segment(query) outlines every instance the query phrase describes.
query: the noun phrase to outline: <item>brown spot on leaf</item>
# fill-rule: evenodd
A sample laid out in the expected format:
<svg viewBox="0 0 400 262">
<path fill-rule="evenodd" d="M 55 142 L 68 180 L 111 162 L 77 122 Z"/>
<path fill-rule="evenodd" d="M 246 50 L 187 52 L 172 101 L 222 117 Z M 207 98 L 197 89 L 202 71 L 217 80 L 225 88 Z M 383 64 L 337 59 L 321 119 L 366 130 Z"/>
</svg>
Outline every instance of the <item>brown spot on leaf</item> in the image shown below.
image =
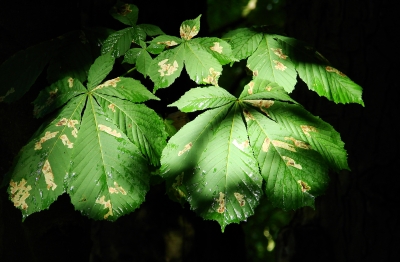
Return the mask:
<svg viewBox="0 0 400 262">
<path fill-rule="evenodd" d="M 316 128 L 312 126 L 304 125 L 302 125 L 300 126 L 302 130 L 305 135 L 310 137 L 311 135 L 310 136 L 309 132 L 318 132 Z"/>
<path fill-rule="evenodd" d="M 77 135 L 78 129 L 74 126 L 80 122 L 77 120 L 76 120 L 71 119 L 63 118 L 58 122 L 57 121 L 56 126 L 65 126 L 65 125 L 70 128 L 72 128 L 72 134 L 76 139 Z"/>
<path fill-rule="evenodd" d="M 219 42 L 214 42 L 214 44 L 213 42 L 214 46 L 210 47 L 210 49 L 216 52 L 221 54 L 222 52 L 223 47 L 221 46 L 220 46 Z"/>
<path fill-rule="evenodd" d="M 294 167 L 301 170 L 302 168 L 302 166 L 301 165 L 296 163 L 292 158 L 286 156 L 282 156 L 282 159 L 286 161 L 286 165 Z"/>
<path fill-rule="evenodd" d="M 235 192 L 234 195 L 235 197 L 239 203 L 239 204 L 241 207 L 245 205 L 245 203 L 244 196 L 239 193 Z"/>
<path fill-rule="evenodd" d="M 52 132 L 47 131 L 43 137 L 37 142 L 35 144 L 34 150 L 38 150 L 42 149 L 42 143 L 43 143 L 50 139 L 55 137 L 57 135 L 58 131 Z"/>
<path fill-rule="evenodd" d="M 130 5 L 128 4 L 122 4 L 124 5 L 119 6 L 117 10 L 117 13 L 123 16 L 125 16 L 132 12 L 131 8 L 130 10 Z"/>
<path fill-rule="evenodd" d="M 122 186 L 119 186 L 117 182 L 114 181 L 114 187 L 109 187 L 109 192 L 112 194 L 116 194 L 121 193 L 123 195 L 127 195 L 127 193 Z"/>
<path fill-rule="evenodd" d="M 44 165 L 42 169 L 43 174 L 44 172 L 45 177 L 45 181 L 47 186 L 47 190 L 51 189 L 50 188 L 54 191 L 55 190 L 57 186 L 54 182 L 54 175 L 52 169 L 48 160 L 46 160 Z"/>
<path fill-rule="evenodd" d="M 30 185 L 26 186 L 27 181 L 23 178 L 19 183 L 12 180 L 10 182 L 10 186 L 11 200 L 14 204 L 15 207 L 18 207 L 24 210 L 25 210 L 29 207 L 28 206 L 25 201 L 29 196 L 29 192 L 32 188 Z"/>
<path fill-rule="evenodd" d="M 176 60 L 171 64 L 167 64 L 168 59 L 165 59 L 161 61 L 157 64 L 161 67 L 160 68 L 158 71 L 160 74 L 160 76 L 167 76 L 171 75 L 177 70 L 178 66 L 178 64 Z"/>
<path fill-rule="evenodd" d="M 273 61 L 275 64 L 275 68 L 281 71 L 287 70 L 286 69 L 287 67 L 285 65 L 278 61 L 274 60 Z"/>
<path fill-rule="evenodd" d="M 74 83 L 74 79 L 72 78 L 70 78 L 66 81 L 68 81 L 68 84 L 69 88 L 72 88 Z"/>
<path fill-rule="evenodd" d="M 287 143 L 277 140 L 272 140 L 272 144 L 276 147 L 278 147 L 294 152 L 296 152 L 295 148 L 291 145 Z"/>
<path fill-rule="evenodd" d="M 325 68 L 327 72 L 333 72 L 337 74 L 338 75 L 343 76 L 341 77 L 345 77 L 347 76 L 340 71 L 335 68 L 334 68 L 330 66 L 326 66 Z"/>
<path fill-rule="evenodd" d="M 163 41 L 161 42 L 157 42 L 157 44 L 163 44 L 169 47 L 173 46 L 178 45 L 178 43 L 174 41 Z"/>
<path fill-rule="evenodd" d="M 115 104 L 109 104 L 108 107 L 112 112 L 115 112 Z"/>
<path fill-rule="evenodd" d="M 203 82 L 211 84 L 215 86 L 218 86 L 218 81 L 219 77 L 221 74 L 221 73 L 214 70 L 214 68 L 210 68 L 209 71 L 210 75 L 208 75 L 205 79 L 204 77 Z"/>
<path fill-rule="evenodd" d="M 311 188 L 307 183 L 301 180 L 296 181 L 298 182 L 301 188 L 301 190 L 303 193 L 309 191 Z"/>
<path fill-rule="evenodd" d="M 117 83 L 121 81 L 120 78 L 121 77 L 118 77 L 107 81 L 93 89 L 93 91 L 97 90 L 98 89 L 102 89 L 102 88 L 111 86 L 115 88 L 117 85 Z"/>
<path fill-rule="evenodd" d="M 191 149 L 192 145 L 192 142 L 189 143 L 184 146 L 184 149 L 178 152 L 178 156 L 180 156 Z"/>
<path fill-rule="evenodd" d="M 60 136 L 60 138 L 63 144 L 67 146 L 69 148 L 73 148 L 73 143 L 69 141 L 68 137 L 64 134 Z"/>
<path fill-rule="evenodd" d="M 108 209 L 108 212 L 104 215 L 104 219 L 107 219 L 108 217 L 113 215 L 112 209 L 112 205 L 110 201 L 111 200 L 105 201 L 105 196 L 100 197 L 102 198 L 96 200 L 96 203 L 103 205 L 104 205 L 104 209 Z"/>
<path fill-rule="evenodd" d="M 274 53 L 276 55 L 280 58 L 285 60 L 287 57 L 287 55 L 284 55 L 282 51 L 282 49 L 278 48 L 274 49 L 276 48 L 271 48 L 271 49 Z"/>
<path fill-rule="evenodd" d="M 262 151 L 264 152 L 268 152 L 269 148 L 271 142 L 269 138 L 267 138 L 269 137 L 265 138 L 263 143 L 262 146 Z"/>
<path fill-rule="evenodd" d="M 182 25 L 180 28 L 180 34 L 181 38 L 188 40 L 189 40 L 198 34 L 199 31 L 198 30 L 195 25 L 194 27 L 193 25 L 192 29 L 189 25 Z"/>
<path fill-rule="evenodd" d="M 239 149 L 242 151 L 246 148 L 249 147 L 249 142 L 250 141 L 246 140 L 241 143 L 239 143 L 235 138 L 232 143 L 234 145 Z"/>
<path fill-rule="evenodd" d="M 119 133 L 115 130 L 113 130 L 109 127 L 101 124 L 98 125 L 100 131 L 103 131 L 111 135 L 119 138 L 121 137 L 121 133 Z"/>
<path fill-rule="evenodd" d="M 219 206 L 217 210 L 218 213 L 224 213 L 225 211 L 225 194 L 221 192 L 219 194 L 219 199 L 217 200 L 219 204 Z"/>
<path fill-rule="evenodd" d="M 249 95 L 253 94 L 254 82 L 252 81 L 247 85 L 249 86 L 248 90 L 248 94 L 251 94 Z"/>
<path fill-rule="evenodd" d="M 290 137 L 285 137 L 285 140 L 289 140 L 293 141 L 294 145 L 297 147 L 304 149 L 311 149 L 311 147 L 308 143 L 298 140 L 294 139 L 296 138 Z"/>
<path fill-rule="evenodd" d="M 258 76 L 258 70 L 254 70 L 253 72 L 253 76 L 256 77 Z"/>
<path fill-rule="evenodd" d="M 245 117 L 246 122 L 247 121 L 251 120 L 255 120 L 255 119 L 251 113 L 246 109 L 245 110 L 244 108 L 243 113 Z"/>
</svg>

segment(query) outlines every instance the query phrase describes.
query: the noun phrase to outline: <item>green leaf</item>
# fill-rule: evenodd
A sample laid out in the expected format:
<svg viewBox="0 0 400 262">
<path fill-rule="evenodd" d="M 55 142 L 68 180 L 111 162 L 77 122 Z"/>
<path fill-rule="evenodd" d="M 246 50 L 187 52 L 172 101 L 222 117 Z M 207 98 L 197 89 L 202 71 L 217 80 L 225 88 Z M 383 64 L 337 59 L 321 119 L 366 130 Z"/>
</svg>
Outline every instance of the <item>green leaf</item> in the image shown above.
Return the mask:
<svg viewBox="0 0 400 262">
<path fill-rule="evenodd" d="M 134 48 L 130 49 L 125 53 L 123 63 L 135 64 L 139 55 L 144 51 L 142 48 Z"/>
<path fill-rule="evenodd" d="M 232 48 L 232 52 L 233 56 L 240 60 L 244 59 L 248 57 L 253 54 L 258 47 L 263 37 L 263 34 L 250 29 L 251 28 L 241 28 L 229 32 L 222 38 L 226 39 Z"/>
<path fill-rule="evenodd" d="M 165 49 L 165 45 L 153 43 L 150 43 L 148 47 L 145 49 L 150 53 L 156 55 L 161 53 Z"/>
<path fill-rule="evenodd" d="M 245 126 L 240 113 L 240 109 L 237 105 L 231 108 L 231 103 L 205 112 L 179 130 L 177 134 L 171 138 L 163 152 L 162 159 L 161 175 L 166 177 L 179 175 L 183 175 L 183 184 L 186 188 L 188 193 L 187 199 L 193 210 L 205 219 L 213 219 L 220 223 L 222 231 L 228 223 L 238 223 L 254 213 L 254 208 L 258 205 L 259 199 L 262 194 L 262 178 L 259 173 L 257 164 L 249 144 Z"/>
<path fill-rule="evenodd" d="M 200 19 L 201 15 L 198 16 L 198 17 L 192 20 L 186 20 L 181 24 L 180 29 L 180 34 L 181 38 L 185 40 L 189 40 L 191 39 L 199 33 L 200 27 Z"/>
<path fill-rule="evenodd" d="M 236 61 L 238 61 L 232 54 L 232 50 L 230 45 L 226 42 L 225 41 L 214 37 L 210 38 L 206 37 L 208 38 L 198 38 L 193 40 L 193 42 L 199 43 L 201 45 L 212 55 L 223 65 Z"/>
<path fill-rule="evenodd" d="M 115 61 L 114 57 L 109 53 L 107 53 L 97 58 L 92 66 L 90 67 L 88 75 L 88 81 L 87 86 L 89 90 L 91 90 L 102 82 L 112 69 Z"/>
<path fill-rule="evenodd" d="M 164 124 L 161 118 L 152 110 L 143 105 L 134 104 L 125 100 L 100 94 L 96 94 L 95 96 L 97 100 L 110 119 L 112 119 L 114 124 L 137 146 L 143 155 L 147 157 L 154 166 L 158 166 L 161 154 L 162 151 L 166 144 L 167 133 L 164 130 Z"/>
<path fill-rule="evenodd" d="M 150 24 L 141 24 L 137 26 L 142 29 L 147 35 L 152 36 L 161 35 L 165 34 L 158 26 Z"/>
<path fill-rule="evenodd" d="M 139 10 L 138 10 L 137 6 L 136 6 L 132 4 L 128 4 L 121 1 L 118 1 L 113 7 L 110 11 L 110 13 L 113 17 L 114 18 L 123 23 L 129 26 L 135 26 L 138 18 L 138 14 Z"/>
<path fill-rule="evenodd" d="M 93 97 L 89 96 L 87 105 L 82 120 L 81 130 L 78 137 L 72 159 L 72 164 L 71 169 L 66 179 L 69 185 L 68 192 L 76 209 L 93 219 L 114 221 L 119 217 L 135 210 L 145 200 L 145 195 L 149 188 L 149 173 L 146 162 L 137 148 L 113 123 L 108 121 L 106 116 L 96 102 Z"/>
<path fill-rule="evenodd" d="M 276 83 L 284 88 L 288 92 L 292 92 L 296 83 L 296 78 L 297 74 L 295 68 L 290 59 L 287 55 L 282 52 L 282 50 L 276 40 L 271 36 L 265 35 L 259 45 L 256 51 L 248 58 L 247 67 L 253 71 L 253 75 L 259 78 L 265 79 Z"/>
<path fill-rule="evenodd" d="M 134 26 L 132 30 L 133 41 L 131 41 L 140 45 L 140 41 L 144 41 L 146 39 L 146 35 L 145 31 L 141 28 L 137 26 Z"/>
<path fill-rule="evenodd" d="M 266 182 L 266 195 L 273 205 L 287 210 L 299 208 L 303 206 L 314 206 L 314 197 L 324 192 L 328 183 L 327 169 L 325 162 L 317 152 L 313 150 L 310 145 L 301 140 L 290 132 L 281 124 L 271 120 L 252 108 L 247 107 L 244 114 L 247 124 L 250 141 L 256 157 L 260 166 L 261 173 Z"/>
<path fill-rule="evenodd" d="M 41 91 L 38 96 L 33 103 L 34 105 L 34 116 L 39 118 L 68 102 L 72 98 L 87 91 L 85 87 L 81 83 L 78 79 L 74 79 L 71 77 L 66 77 L 54 83 L 50 86 Z"/>
<path fill-rule="evenodd" d="M 185 93 L 179 100 L 168 106 L 175 106 L 179 108 L 183 112 L 192 112 L 222 106 L 228 103 L 234 102 L 237 99 L 224 89 L 219 87 L 209 86 L 210 87 L 197 88 L 193 88 Z"/>
<path fill-rule="evenodd" d="M 136 63 L 137 71 L 143 74 L 145 78 L 148 74 L 148 72 L 152 62 L 152 59 L 149 53 L 145 50 L 144 49 L 142 53 L 141 51 L 138 55 Z"/>
<path fill-rule="evenodd" d="M 102 49 L 101 50 L 101 54 L 105 54 L 109 52 L 116 58 L 121 56 L 125 54 L 125 53 L 130 47 L 134 38 L 134 28 L 130 27 L 123 29 L 116 32 L 110 35 L 103 43 Z"/>
<path fill-rule="evenodd" d="M 170 86 L 181 73 L 184 65 L 183 60 L 184 60 L 185 50 L 181 45 L 173 49 L 163 52 L 153 60 L 153 62 L 150 67 L 148 73 L 151 79 L 154 83 L 154 92 L 160 88 L 164 88 Z"/>
<path fill-rule="evenodd" d="M 79 128 L 81 121 L 81 112 L 85 104 L 86 96 L 81 96 L 71 99 L 69 103 L 61 110 L 56 118 L 40 133 L 27 144 L 21 151 L 17 157 L 12 172 L 12 177 L 8 190 L 11 200 L 17 208 L 21 209 L 24 219 L 31 214 L 48 208 L 65 190 L 64 178 L 70 166 L 70 158 L 73 150 L 77 147 L 76 138 L 79 134 Z"/>
<path fill-rule="evenodd" d="M 170 119 L 164 119 L 165 130 L 167 133 L 169 138 L 170 137 L 171 137 L 177 133 L 177 130 L 173 124 L 174 122 L 174 120 Z"/>
<path fill-rule="evenodd" d="M 246 85 L 245 86 L 239 98 L 242 100 L 247 100 L 245 99 L 254 100 L 269 99 L 285 101 L 289 101 L 293 103 L 298 103 L 294 101 L 282 87 L 275 83 L 270 81 L 258 78 L 255 78 Z"/>
<path fill-rule="evenodd" d="M 324 96 L 335 103 L 357 103 L 364 106 L 364 103 L 361 97 L 362 93 L 362 88 L 351 80 L 344 74 L 330 65 L 328 61 L 312 48 L 300 41 L 295 39 L 281 36 L 275 36 L 284 51 L 292 60 L 301 79 L 308 85 L 309 89 L 317 92 L 320 96 Z"/>
<path fill-rule="evenodd" d="M 270 108 L 266 109 L 270 117 L 288 129 L 297 137 L 301 140 L 306 142 L 310 145 L 312 149 L 318 151 L 329 167 L 333 170 L 337 172 L 344 169 L 350 170 L 347 163 L 347 154 L 339 133 L 329 124 L 319 118 L 314 116 L 302 107 L 298 105 L 289 104 L 276 101 Z"/>
<path fill-rule="evenodd" d="M 10 103 L 20 98 L 26 93 L 36 80 L 50 59 L 50 56 L 54 47 L 53 42 L 49 41 L 34 46 L 22 51 L 20 51 L 0 65 L 0 82 L 2 83 L 0 86 L 0 103 L 4 101 Z"/>
<path fill-rule="evenodd" d="M 118 77 L 107 81 L 93 89 L 92 92 L 95 94 L 103 94 L 117 97 L 121 99 L 125 99 L 134 102 L 138 103 L 146 101 L 150 99 L 159 100 L 159 98 L 154 95 L 149 91 L 137 80 L 130 78 Z"/>
<path fill-rule="evenodd" d="M 188 42 L 184 43 L 185 51 L 184 59 L 187 72 L 192 80 L 199 84 L 211 84 L 217 86 L 218 84 L 218 79 L 220 76 L 222 71 L 222 67 L 218 60 L 214 58 L 211 54 L 204 50 L 202 46 L 194 42 Z"/>
</svg>

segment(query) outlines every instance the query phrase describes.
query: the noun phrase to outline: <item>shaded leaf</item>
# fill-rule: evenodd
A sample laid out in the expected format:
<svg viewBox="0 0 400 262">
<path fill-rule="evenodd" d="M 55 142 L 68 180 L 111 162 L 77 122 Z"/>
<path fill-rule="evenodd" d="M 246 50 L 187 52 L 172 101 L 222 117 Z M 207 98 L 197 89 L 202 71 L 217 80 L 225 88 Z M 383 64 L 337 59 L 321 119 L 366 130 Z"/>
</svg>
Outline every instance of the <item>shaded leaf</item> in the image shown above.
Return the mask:
<svg viewBox="0 0 400 262">
<path fill-rule="evenodd" d="M 113 17 L 114 18 L 123 23 L 129 26 L 135 26 L 138 18 L 138 14 L 139 10 L 138 10 L 137 6 L 136 6 L 132 4 L 128 4 L 121 1 L 117 1 L 116 5 L 114 5 L 110 11 L 110 13 Z"/>
<path fill-rule="evenodd" d="M 165 34 L 158 26 L 150 24 L 141 24 L 137 26 L 142 29 L 147 35 L 152 36 L 161 35 Z"/>
<path fill-rule="evenodd" d="M 123 29 L 116 32 L 110 35 L 103 43 L 102 49 L 101 50 L 101 54 L 105 54 L 109 52 L 116 58 L 121 56 L 125 54 L 125 53 L 130 47 L 134 38 L 134 30 L 131 26 L 127 28 Z"/>
<path fill-rule="evenodd" d="M 147 77 L 149 69 L 151 65 L 152 61 L 152 59 L 148 52 L 145 49 L 144 51 L 139 53 L 137 59 L 136 63 L 137 71 L 144 75 L 144 77 Z"/>
<path fill-rule="evenodd" d="M 222 38 L 226 39 L 232 48 L 232 52 L 233 56 L 240 60 L 244 59 L 248 57 L 254 53 L 257 48 L 263 37 L 263 34 L 252 30 L 249 28 L 241 28 L 229 32 Z"/>
<path fill-rule="evenodd" d="M 144 51 L 142 48 L 134 48 L 130 49 L 125 53 L 123 63 L 135 64 L 139 55 Z"/>
</svg>

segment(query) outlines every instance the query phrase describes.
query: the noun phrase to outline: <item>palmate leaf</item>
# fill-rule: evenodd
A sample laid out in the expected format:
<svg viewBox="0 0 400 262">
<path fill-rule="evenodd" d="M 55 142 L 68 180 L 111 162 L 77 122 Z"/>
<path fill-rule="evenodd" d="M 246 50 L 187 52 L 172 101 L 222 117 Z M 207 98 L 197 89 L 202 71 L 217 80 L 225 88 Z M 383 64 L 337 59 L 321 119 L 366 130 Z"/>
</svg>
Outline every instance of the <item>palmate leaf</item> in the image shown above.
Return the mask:
<svg viewBox="0 0 400 262">
<path fill-rule="evenodd" d="M 132 211 L 138 207 L 144 200 L 145 195 L 149 188 L 149 174 L 146 163 L 140 152 L 134 144 L 111 122 L 107 120 L 107 117 L 98 105 L 92 96 L 89 96 L 85 111 L 82 119 L 81 132 L 76 143 L 76 147 L 72 156 L 72 163 L 71 170 L 66 178 L 68 182 L 68 192 L 76 209 L 80 210 L 84 214 L 95 219 L 100 219 L 115 220 L 119 217 Z"/>
<path fill-rule="evenodd" d="M 121 56 L 125 54 L 130 47 L 133 41 L 138 44 L 140 40 L 144 41 L 146 37 L 146 33 L 141 27 L 136 26 L 134 27 L 129 27 L 118 31 L 112 34 L 104 41 L 102 46 L 101 53 L 104 54 L 111 52 L 112 56 L 116 58 Z"/>
<path fill-rule="evenodd" d="M 31 214 L 48 208 L 52 202 L 56 200 L 58 196 L 65 192 L 67 185 L 64 184 L 64 176 L 69 171 L 71 155 L 76 145 L 76 140 L 80 129 L 81 115 L 82 110 L 85 104 L 86 96 L 82 95 L 71 99 L 69 103 L 60 111 L 58 115 L 38 136 L 34 138 L 24 147 L 16 158 L 8 191 L 10 195 L 11 200 L 17 208 L 21 209 L 24 218 Z"/>
<path fill-rule="evenodd" d="M 125 3 L 121 1 L 119 1 L 111 8 L 110 13 L 114 18 L 123 23 L 129 26 L 135 26 L 138 18 L 138 13 L 139 11 L 136 5 L 130 4 Z"/>
<path fill-rule="evenodd" d="M 40 116 L 60 106 L 66 104 L 56 115 L 55 119 L 39 131 L 32 141 L 21 151 L 12 171 L 8 190 L 12 201 L 16 207 L 22 210 L 24 218 L 33 213 L 47 208 L 64 192 L 68 193 L 75 208 L 91 218 L 113 220 L 136 209 L 144 200 L 145 195 L 149 188 L 150 176 L 147 164 L 159 165 L 159 158 L 167 137 L 163 122 L 156 113 L 144 105 L 134 104 L 157 98 L 138 81 L 130 78 L 120 77 L 106 81 L 102 84 L 98 85 L 111 69 L 114 59 L 109 53 L 98 58 L 89 70 L 88 89 L 82 86 L 78 79 L 64 78 L 43 91 L 35 101 Z"/>
<path fill-rule="evenodd" d="M 361 96 L 362 88 L 341 72 L 330 65 L 326 59 L 312 48 L 300 41 L 295 39 L 278 35 L 264 33 L 259 30 L 247 28 L 242 28 L 228 33 L 225 38 L 232 47 L 232 53 L 236 58 L 241 59 L 248 57 L 248 68 L 252 70 L 255 77 L 274 82 L 283 87 L 287 92 L 291 92 L 295 88 L 297 72 L 301 79 L 307 84 L 310 89 L 336 103 L 357 103 L 364 105 Z"/>
<path fill-rule="evenodd" d="M 200 16 L 193 20 L 187 20 L 182 23 L 180 30 L 182 40 L 178 38 L 165 35 L 158 37 L 151 42 L 154 44 L 159 44 L 174 48 L 163 52 L 153 60 L 149 70 L 149 75 L 154 84 L 154 91 L 160 88 L 164 88 L 170 86 L 180 74 L 184 65 L 190 78 L 198 84 L 210 84 L 218 86 L 218 80 L 222 72 L 222 65 L 236 61 L 232 54 L 229 44 L 222 40 L 217 38 L 201 38 L 192 40 L 193 37 L 197 35 L 200 27 Z"/>
<path fill-rule="evenodd" d="M 176 106 L 181 110 L 189 112 L 211 108 L 183 127 L 171 138 L 162 153 L 160 175 L 165 178 L 180 181 L 174 192 L 188 201 L 192 209 L 204 218 L 217 220 L 223 229 L 227 224 L 244 220 L 251 215 L 261 196 L 261 180 L 266 180 L 265 193 L 273 205 L 285 209 L 293 209 L 305 206 L 314 206 L 314 197 L 323 193 L 328 183 L 327 168 L 339 170 L 347 167 L 346 153 L 336 131 L 322 120 L 307 113 L 288 96 L 284 89 L 275 83 L 255 79 L 247 86 L 239 99 L 235 99 L 224 90 L 217 87 L 197 88 L 189 91 L 171 106 Z"/>
</svg>

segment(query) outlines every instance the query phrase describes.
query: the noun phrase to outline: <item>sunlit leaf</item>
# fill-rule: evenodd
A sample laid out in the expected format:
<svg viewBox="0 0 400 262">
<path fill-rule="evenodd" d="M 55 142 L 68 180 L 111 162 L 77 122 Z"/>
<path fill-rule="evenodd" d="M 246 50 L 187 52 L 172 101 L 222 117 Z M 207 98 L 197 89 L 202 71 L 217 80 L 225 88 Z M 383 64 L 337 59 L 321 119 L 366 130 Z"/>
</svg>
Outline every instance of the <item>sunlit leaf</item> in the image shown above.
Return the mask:
<svg viewBox="0 0 400 262">
<path fill-rule="evenodd" d="M 238 61 L 232 54 L 232 50 L 230 45 L 228 43 L 221 39 L 213 37 L 207 38 L 209 37 L 205 38 L 197 38 L 192 41 L 197 43 L 204 47 L 204 49 L 210 53 L 214 57 L 223 65 L 236 61 Z"/>
<path fill-rule="evenodd" d="M 248 28 L 242 28 L 231 31 L 222 38 L 226 39 L 232 47 L 232 52 L 235 57 L 240 60 L 244 59 L 248 57 L 254 53 L 257 48 L 263 37 L 263 34 L 252 30 Z"/>
<path fill-rule="evenodd" d="M 180 29 L 180 34 L 181 38 L 185 40 L 189 40 L 191 39 L 199 33 L 200 29 L 200 19 L 201 15 L 200 14 L 197 18 L 190 20 L 186 20 L 181 24 Z"/>
<path fill-rule="evenodd" d="M 139 53 L 137 59 L 136 63 L 137 71 L 144 75 L 145 78 L 148 74 L 148 72 L 152 62 L 152 59 L 148 52 L 145 49 L 144 51 Z"/>
<path fill-rule="evenodd" d="M 97 58 L 92 66 L 90 67 L 88 75 L 88 81 L 87 86 L 89 90 L 93 89 L 95 87 L 100 84 L 109 73 L 112 69 L 115 61 L 114 57 L 109 53 L 107 53 Z"/>
<path fill-rule="evenodd" d="M 134 38 L 134 28 L 130 27 L 123 29 L 116 32 L 110 35 L 103 43 L 103 45 L 101 51 L 102 54 L 105 54 L 109 52 L 116 58 L 121 56 L 125 54 L 125 53 L 130 47 Z"/>
</svg>

